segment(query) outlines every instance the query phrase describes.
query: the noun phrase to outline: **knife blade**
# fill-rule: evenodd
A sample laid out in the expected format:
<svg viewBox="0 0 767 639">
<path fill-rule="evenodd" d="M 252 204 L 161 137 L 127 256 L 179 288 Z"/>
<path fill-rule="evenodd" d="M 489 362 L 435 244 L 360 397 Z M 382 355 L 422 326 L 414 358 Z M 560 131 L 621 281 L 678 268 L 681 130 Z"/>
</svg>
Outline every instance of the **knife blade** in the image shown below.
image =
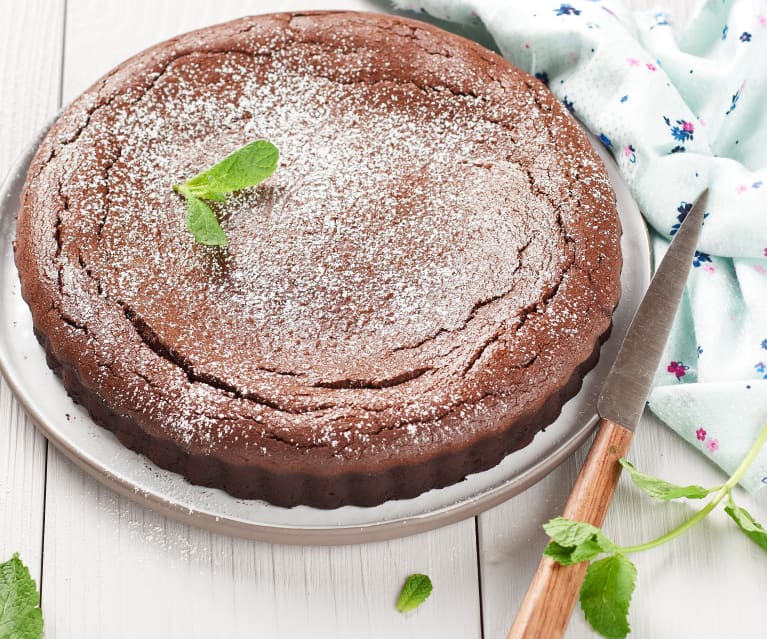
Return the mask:
<svg viewBox="0 0 767 639">
<path fill-rule="evenodd" d="M 564 517 L 601 527 L 620 476 L 621 468 L 618 460 L 627 454 L 657 371 L 684 289 L 701 230 L 708 193 L 705 189 L 683 221 L 650 283 L 630 325 L 598 398 L 597 410 L 600 420 L 596 436 L 563 511 Z M 569 566 L 562 566 L 548 557 L 543 556 L 507 639 L 556 639 L 564 634 L 588 565 L 584 562 Z"/>
<path fill-rule="evenodd" d="M 707 200 L 706 190 L 685 218 L 655 274 L 634 316 L 600 393 L 597 406 L 599 416 L 635 431 L 642 413 L 683 293 L 702 226 L 702 222 Z"/>
</svg>

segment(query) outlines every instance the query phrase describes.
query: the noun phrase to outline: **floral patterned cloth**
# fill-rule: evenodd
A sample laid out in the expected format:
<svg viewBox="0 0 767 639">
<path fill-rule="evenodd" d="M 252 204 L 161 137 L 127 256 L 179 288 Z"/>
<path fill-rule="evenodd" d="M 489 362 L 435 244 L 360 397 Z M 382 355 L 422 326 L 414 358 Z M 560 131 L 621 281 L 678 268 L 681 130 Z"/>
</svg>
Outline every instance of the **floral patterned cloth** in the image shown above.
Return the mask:
<svg viewBox="0 0 767 639">
<path fill-rule="evenodd" d="M 484 24 L 505 57 L 542 80 L 563 103 L 612 152 L 653 233 L 653 249 L 657 262 L 699 194 L 708 185 L 710 192 L 705 222 L 686 292 L 649 400 L 649 408 L 687 441 L 730 473 L 735 469 L 767 418 L 767 77 L 767 3 L 754 0 L 710 0 L 702 4 L 682 33 L 674 31 L 672 10 L 630 13 L 620 1 L 576 0 L 570 3 L 515 0 L 394 0 L 398 8 L 423 11 L 435 17 L 456 22 Z M 767 447 L 742 483 L 750 490 L 767 484 Z"/>
</svg>

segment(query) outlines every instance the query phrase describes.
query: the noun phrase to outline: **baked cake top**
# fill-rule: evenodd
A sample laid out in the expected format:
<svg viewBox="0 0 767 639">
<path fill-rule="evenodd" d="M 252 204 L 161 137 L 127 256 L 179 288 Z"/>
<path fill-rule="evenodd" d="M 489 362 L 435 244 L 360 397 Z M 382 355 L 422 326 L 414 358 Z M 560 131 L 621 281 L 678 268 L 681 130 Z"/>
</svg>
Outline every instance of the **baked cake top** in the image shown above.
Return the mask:
<svg viewBox="0 0 767 639">
<path fill-rule="evenodd" d="M 244 462 L 255 456 L 284 468 L 312 466 L 331 474 L 338 464 L 368 470 L 396 458 L 418 460 L 506 427 L 521 415 L 531 415 L 562 388 L 593 351 L 608 326 L 619 291 L 619 228 L 613 195 L 600 161 L 571 117 L 540 83 L 475 44 L 420 23 L 395 17 L 328 13 L 281 15 L 245 19 L 181 36 L 126 61 L 74 102 L 55 125 L 32 163 L 19 224 L 17 256 L 25 297 L 58 362 L 77 368 L 81 384 L 107 401 L 117 415 L 131 415 L 150 435 L 175 440 L 188 450 Z M 186 226 L 185 201 L 170 189 L 249 141 L 264 137 L 280 148 L 280 166 L 269 180 L 214 206 L 230 241 L 226 249 L 196 245 Z"/>
</svg>

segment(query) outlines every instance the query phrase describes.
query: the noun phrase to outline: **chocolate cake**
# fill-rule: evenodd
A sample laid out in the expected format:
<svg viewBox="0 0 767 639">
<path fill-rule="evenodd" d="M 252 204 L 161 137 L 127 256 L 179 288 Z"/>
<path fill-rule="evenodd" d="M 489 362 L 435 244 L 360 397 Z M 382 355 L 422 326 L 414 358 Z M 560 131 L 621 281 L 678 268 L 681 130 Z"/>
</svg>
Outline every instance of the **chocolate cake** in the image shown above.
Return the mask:
<svg viewBox="0 0 767 639">
<path fill-rule="evenodd" d="M 73 102 L 52 127 L 31 164 L 18 220 L 16 258 L 22 289 L 51 368 L 59 374 L 68 392 L 125 445 L 193 482 L 282 506 L 373 505 L 420 494 L 494 465 L 554 420 L 595 362 L 619 295 L 620 227 L 604 168 L 577 125 L 541 83 L 474 43 L 420 22 L 382 15 L 331 12 L 254 16 L 190 33 L 157 45 L 121 64 Z M 213 206 L 230 241 L 226 248 L 197 245 L 186 227 L 185 201 L 171 189 L 244 144 L 261 137 L 280 148 L 281 162 L 272 178 Z"/>
</svg>

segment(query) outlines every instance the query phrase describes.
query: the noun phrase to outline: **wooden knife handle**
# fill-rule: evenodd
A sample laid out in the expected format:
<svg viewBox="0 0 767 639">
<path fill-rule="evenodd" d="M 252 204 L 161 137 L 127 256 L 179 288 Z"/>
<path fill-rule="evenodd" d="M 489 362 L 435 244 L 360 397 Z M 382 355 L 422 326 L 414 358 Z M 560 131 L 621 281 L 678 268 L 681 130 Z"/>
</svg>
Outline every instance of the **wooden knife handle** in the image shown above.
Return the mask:
<svg viewBox="0 0 767 639">
<path fill-rule="evenodd" d="M 562 566 L 553 560 L 543 556 L 508 636 L 508 639 L 556 639 L 564 635 L 587 568 L 587 563 L 583 562 L 570 566 Z M 563 516 L 601 527 L 620 476 L 621 468 L 618 460 L 627 454 L 634 432 L 608 420 L 601 419 L 597 434 L 564 509 Z"/>
</svg>

